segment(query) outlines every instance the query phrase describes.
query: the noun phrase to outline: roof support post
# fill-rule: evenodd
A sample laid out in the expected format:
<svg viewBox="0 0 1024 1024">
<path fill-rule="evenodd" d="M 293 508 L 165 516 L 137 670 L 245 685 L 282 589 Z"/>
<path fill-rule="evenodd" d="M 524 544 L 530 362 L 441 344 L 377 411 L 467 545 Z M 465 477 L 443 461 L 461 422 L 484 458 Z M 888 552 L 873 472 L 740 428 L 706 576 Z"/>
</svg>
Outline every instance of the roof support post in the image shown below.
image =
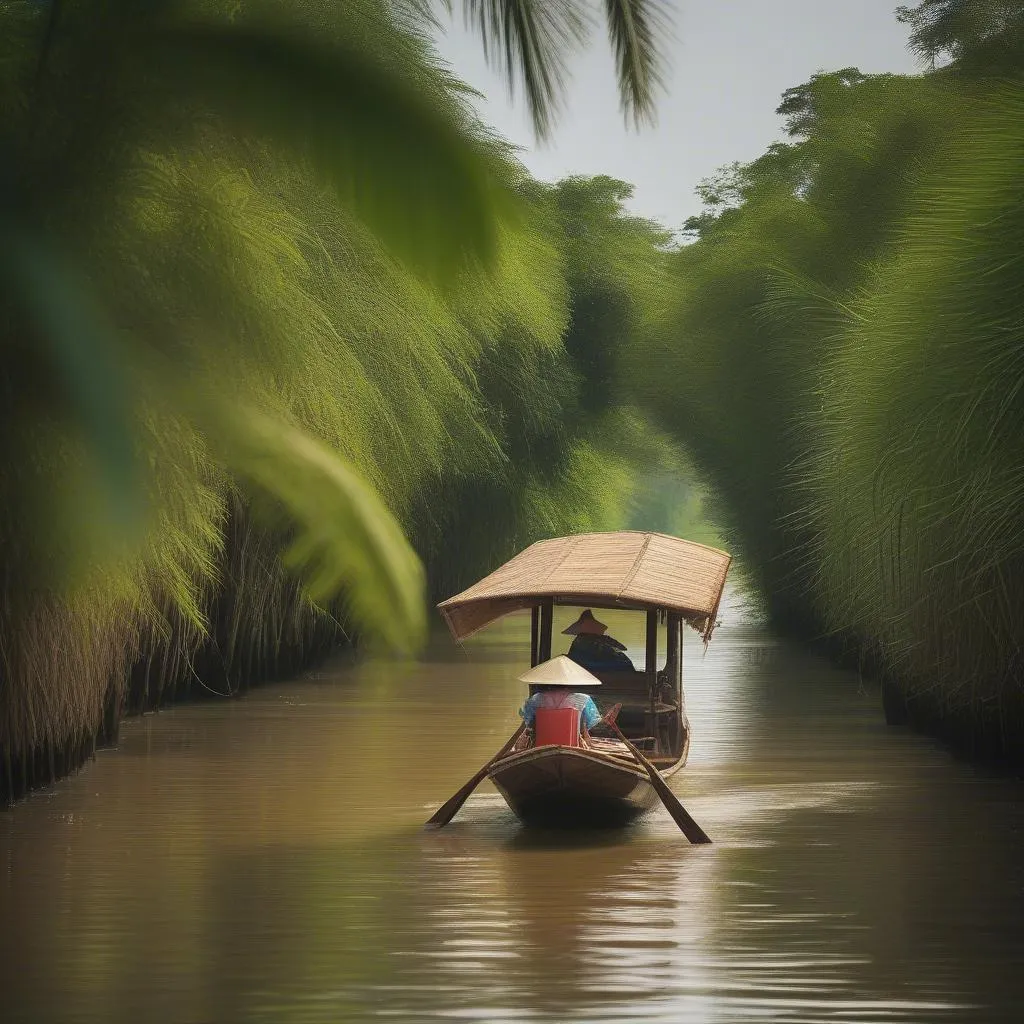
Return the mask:
<svg viewBox="0 0 1024 1024">
<path fill-rule="evenodd" d="M 531 646 L 530 650 L 531 658 L 530 662 L 531 667 L 535 667 L 539 662 L 539 630 L 540 608 L 539 604 L 531 607 Z"/>
<path fill-rule="evenodd" d="M 540 629 L 538 659 L 538 663 L 551 659 L 553 620 L 553 599 L 547 598 L 540 605 Z"/>
<path fill-rule="evenodd" d="M 682 707 L 682 619 L 678 613 L 670 612 L 668 616 L 667 659 L 667 668 L 672 687 L 676 694 L 677 706 Z"/>
<path fill-rule="evenodd" d="M 655 687 L 657 672 L 658 613 L 655 608 L 647 611 L 646 630 L 646 659 L 645 668 L 652 691 Z"/>
<path fill-rule="evenodd" d="M 649 713 L 650 728 L 656 739 L 656 747 L 660 745 L 658 723 L 656 712 L 656 706 L 658 697 L 657 670 L 658 609 L 651 609 L 647 611 L 646 626 L 646 648 L 645 667 L 649 690 Z"/>
</svg>

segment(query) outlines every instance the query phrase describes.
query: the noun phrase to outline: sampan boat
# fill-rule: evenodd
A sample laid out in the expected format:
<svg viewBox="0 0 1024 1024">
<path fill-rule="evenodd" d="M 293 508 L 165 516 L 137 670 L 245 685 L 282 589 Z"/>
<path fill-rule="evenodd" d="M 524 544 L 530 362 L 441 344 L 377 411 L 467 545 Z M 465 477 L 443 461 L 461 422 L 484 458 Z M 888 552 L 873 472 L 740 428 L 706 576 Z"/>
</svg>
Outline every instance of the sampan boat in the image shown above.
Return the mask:
<svg viewBox="0 0 1024 1024">
<path fill-rule="evenodd" d="M 642 671 L 589 669 L 602 683 L 592 694 L 603 715 L 613 704 L 622 704 L 617 726 L 665 778 L 685 766 L 691 738 L 682 682 L 683 623 L 693 627 L 707 644 L 713 632 L 731 558 L 726 552 L 666 535 L 631 531 L 570 536 L 537 542 L 481 581 L 438 606 L 454 638 L 460 642 L 511 612 L 531 609 L 531 667 L 551 659 L 554 606 L 638 611 L 646 615 L 645 665 Z M 491 764 L 487 774 L 515 814 L 525 822 L 620 824 L 651 808 L 659 800 L 646 770 L 620 740 L 593 737 L 587 746 L 539 741 L 537 745 L 513 748 Z M 658 669 L 659 627 L 665 628 L 665 664 Z"/>
</svg>

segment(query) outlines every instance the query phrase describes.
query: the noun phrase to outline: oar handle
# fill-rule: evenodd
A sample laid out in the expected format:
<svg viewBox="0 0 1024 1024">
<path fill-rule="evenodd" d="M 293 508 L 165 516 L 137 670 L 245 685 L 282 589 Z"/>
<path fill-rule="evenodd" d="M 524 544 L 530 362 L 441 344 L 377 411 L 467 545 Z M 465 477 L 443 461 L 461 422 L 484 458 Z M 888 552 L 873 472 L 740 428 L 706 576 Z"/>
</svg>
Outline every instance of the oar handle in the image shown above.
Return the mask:
<svg viewBox="0 0 1024 1024">
<path fill-rule="evenodd" d="M 601 721 L 596 724 L 607 724 L 610 726 L 614 727 L 619 713 L 622 707 L 622 702 L 615 704 L 603 714 Z"/>
</svg>

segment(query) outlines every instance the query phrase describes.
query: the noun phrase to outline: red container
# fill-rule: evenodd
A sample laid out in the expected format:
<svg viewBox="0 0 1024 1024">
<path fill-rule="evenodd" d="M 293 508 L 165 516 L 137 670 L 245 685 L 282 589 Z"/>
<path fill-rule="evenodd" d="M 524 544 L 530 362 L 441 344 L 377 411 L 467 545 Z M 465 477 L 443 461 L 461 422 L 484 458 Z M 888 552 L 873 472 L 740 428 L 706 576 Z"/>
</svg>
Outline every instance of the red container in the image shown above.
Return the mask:
<svg viewBox="0 0 1024 1024">
<path fill-rule="evenodd" d="M 558 745 L 572 747 L 580 747 L 580 711 L 571 707 L 550 709 L 536 709 L 534 723 L 535 735 L 534 746 Z"/>
</svg>

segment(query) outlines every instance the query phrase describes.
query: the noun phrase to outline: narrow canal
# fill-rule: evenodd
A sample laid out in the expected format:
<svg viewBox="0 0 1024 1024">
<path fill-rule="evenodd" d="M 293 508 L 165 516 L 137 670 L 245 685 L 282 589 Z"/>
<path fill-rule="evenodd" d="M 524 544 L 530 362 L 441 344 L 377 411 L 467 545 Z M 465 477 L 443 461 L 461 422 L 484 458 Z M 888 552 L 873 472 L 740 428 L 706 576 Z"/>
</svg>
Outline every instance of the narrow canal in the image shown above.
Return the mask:
<svg viewBox="0 0 1024 1024">
<path fill-rule="evenodd" d="M 528 619 L 509 619 L 460 650 L 439 634 L 421 664 L 349 663 L 344 657 L 313 676 L 261 690 L 241 701 L 182 707 L 126 723 L 118 751 L 104 752 L 79 775 L 0 816 L 0 1020 L 14 1022 L 341 1022 L 370 1020 L 735 1022 L 1020 1021 L 1024 1009 L 1024 789 L 952 760 L 934 742 L 884 727 L 875 697 L 858 679 L 775 639 L 734 596 L 705 658 L 695 633 L 687 637 L 685 679 L 694 738 L 689 766 L 672 785 L 716 843 L 690 848 L 662 809 L 629 829 L 608 834 L 542 833 L 522 829 L 487 783 L 446 830 L 428 835 L 418 827 L 512 732 L 523 689 L 514 679 L 526 659 Z M 642 661 L 642 621 L 611 616 L 612 629 Z"/>
</svg>

